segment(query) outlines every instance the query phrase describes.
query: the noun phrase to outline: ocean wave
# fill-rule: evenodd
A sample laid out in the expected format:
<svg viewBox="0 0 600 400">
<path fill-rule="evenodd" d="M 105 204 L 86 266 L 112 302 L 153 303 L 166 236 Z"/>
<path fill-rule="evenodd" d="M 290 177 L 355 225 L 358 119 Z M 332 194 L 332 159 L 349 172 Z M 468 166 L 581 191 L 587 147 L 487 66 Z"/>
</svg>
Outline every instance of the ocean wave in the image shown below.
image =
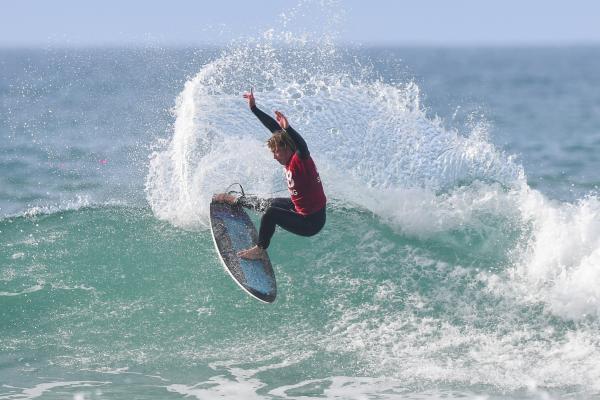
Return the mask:
<svg viewBox="0 0 600 400">
<path fill-rule="evenodd" d="M 384 82 L 363 65 L 357 66 L 350 54 L 333 46 L 327 41 L 297 41 L 295 36 L 272 31 L 260 39 L 236 42 L 186 83 L 173 110 L 175 122 L 171 139 L 158 144 L 151 155 L 145 188 L 148 202 L 155 216 L 179 227 L 208 229 L 208 206 L 213 193 L 223 191 L 231 182 L 241 182 L 248 192 L 268 197 L 285 189 L 282 175 L 263 143 L 269 134 L 250 112 L 240 94 L 254 86 L 259 106 L 268 112 L 273 109 L 283 110 L 308 143 L 321 175 L 332 208 L 346 205 L 372 213 L 398 233 L 424 241 L 437 240 L 457 247 L 456 253 L 467 255 L 468 246 L 478 245 L 504 254 L 505 265 L 499 268 L 506 273 L 496 279 L 522 302 L 542 302 L 549 312 L 569 320 L 600 316 L 600 275 L 595 267 L 600 260 L 598 201 L 593 195 L 574 204 L 553 202 L 528 186 L 524 169 L 513 157 L 496 148 L 488 138 L 489 124 L 483 119 L 471 123 L 460 131 L 446 127 L 441 119 L 429 115 L 421 100 L 420 88 L 412 81 L 393 84 Z M 487 263 L 487 253 L 475 252 Z M 492 278 L 489 283 L 492 291 L 498 281 Z"/>
<path fill-rule="evenodd" d="M 0 221 L 12 220 L 18 218 L 24 218 L 28 219 L 58 214 L 66 212 L 83 210 L 84 209 L 93 209 L 111 207 L 125 207 L 130 206 L 126 202 L 119 200 L 111 200 L 103 202 L 95 202 L 88 196 L 77 196 L 76 198 L 59 203 L 44 205 L 31 206 L 20 212 L 0 217 Z"/>
</svg>

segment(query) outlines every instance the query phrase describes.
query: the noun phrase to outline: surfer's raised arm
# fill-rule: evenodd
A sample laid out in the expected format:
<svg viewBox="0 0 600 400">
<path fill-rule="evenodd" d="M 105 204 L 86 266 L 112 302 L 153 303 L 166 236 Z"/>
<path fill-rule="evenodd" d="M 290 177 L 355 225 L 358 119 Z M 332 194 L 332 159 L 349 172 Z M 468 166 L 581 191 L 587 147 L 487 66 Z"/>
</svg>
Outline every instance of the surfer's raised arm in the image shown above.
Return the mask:
<svg viewBox="0 0 600 400">
<path fill-rule="evenodd" d="M 296 145 L 296 151 L 301 159 L 307 159 L 310 155 L 307 145 L 305 141 L 302 137 L 295 129 L 290 126 L 288 122 L 286 117 L 279 111 L 275 111 L 276 117 L 279 124 L 284 131 L 287 132 Z"/>
<path fill-rule="evenodd" d="M 256 104 L 252 89 L 249 93 L 244 93 L 243 98 L 247 99 L 250 109 L 257 117 L 266 128 L 272 133 L 274 133 L 282 129 L 275 119 L 274 119 L 265 113 L 256 106 Z"/>
<path fill-rule="evenodd" d="M 274 133 L 282 130 L 288 133 L 290 137 L 294 142 L 296 146 L 296 151 L 301 158 L 305 159 L 309 157 L 310 155 L 306 142 L 298 132 L 290 126 L 285 115 L 278 111 L 275 111 L 276 116 L 276 120 L 259 109 L 256 105 L 255 98 L 252 91 L 243 94 L 243 96 L 248 102 L 250 109 L 266 128 L 272 133 Z"/>
</svg>

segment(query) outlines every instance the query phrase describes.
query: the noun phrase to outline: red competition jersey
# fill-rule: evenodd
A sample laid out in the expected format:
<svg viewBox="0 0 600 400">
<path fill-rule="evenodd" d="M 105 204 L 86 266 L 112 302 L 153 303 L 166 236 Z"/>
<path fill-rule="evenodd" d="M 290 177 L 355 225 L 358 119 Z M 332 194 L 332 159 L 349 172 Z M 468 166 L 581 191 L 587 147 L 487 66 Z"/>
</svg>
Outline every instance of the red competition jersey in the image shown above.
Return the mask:
<svg viewBox="0 0 600 400">
<path fill-rule="evenodd" d="M 321 181 L 312 157 L 302 158 L 296 153 L 294 153 L 285 168 L 287 182 L 292 201 L 298 214 L 308 215 L 320 210 L 325 207 L 326 199 Z"/>
</svg>

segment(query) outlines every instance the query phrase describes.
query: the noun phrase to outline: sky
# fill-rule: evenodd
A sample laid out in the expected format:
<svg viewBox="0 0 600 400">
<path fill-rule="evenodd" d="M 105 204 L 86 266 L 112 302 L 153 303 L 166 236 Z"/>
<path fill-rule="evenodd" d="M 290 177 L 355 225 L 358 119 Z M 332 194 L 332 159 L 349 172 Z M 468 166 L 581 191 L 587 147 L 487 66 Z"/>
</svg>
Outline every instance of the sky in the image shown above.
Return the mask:
<svg viewBox="0 0 600 400">
<path fill-rule="evenodd" d="M 600 1 L 594 0 L 330 0 L 184 0 L 159 1 L 153 0 L 98 0 L 94 1 L 70 0 L 0 0 L 0 46 L 16 47 L 47 46 L 158 45 L 190 46 L 201 45 L 221 45 L 242 37 L 258 37 L 271 28 L 318 34 L 327 30 L 341 44 L 374 45 L 545 45 L 600 44 Z"/>
</svg>

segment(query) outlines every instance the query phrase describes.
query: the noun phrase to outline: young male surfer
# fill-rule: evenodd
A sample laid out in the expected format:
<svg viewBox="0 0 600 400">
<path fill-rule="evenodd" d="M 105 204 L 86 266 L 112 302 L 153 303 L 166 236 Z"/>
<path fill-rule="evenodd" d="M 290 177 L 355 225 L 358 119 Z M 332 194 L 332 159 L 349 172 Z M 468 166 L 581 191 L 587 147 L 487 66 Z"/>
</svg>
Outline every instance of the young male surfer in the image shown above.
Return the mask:
<svg viewBox="0 0 600 400">
<path fill-rule="evenodd" d="M 264 213 L 261 219 L 258 241 L 255 246 L 238 253 L 240 257 L 247 259 L 258 259 L 265 258 L 266 252 L 277 225 L 288 231 L 301 236 L 311 236 L 317 234 L 325 224 L 326 218 L 326 199 L 321 181 L 313 160 L 310 155 L 306 142 L 289 124 L 286 117 L 280 111 L 275 111 L 276 120 L 269 116 L 258 108 L 255 103 L 255 98 L 252 90 L 242 96 L 248 101 L 249 108 L 272 134 L 267 143 L 268 147 L 272 151 L 274 159 L 284 166 L 290 198 L 283 198 L 261 199 L 251 196 L 242 196 L 238 198 L 226 193 L 217 194 L 213 197 L 214 201 L 240 205 Z"/>
</svg>

